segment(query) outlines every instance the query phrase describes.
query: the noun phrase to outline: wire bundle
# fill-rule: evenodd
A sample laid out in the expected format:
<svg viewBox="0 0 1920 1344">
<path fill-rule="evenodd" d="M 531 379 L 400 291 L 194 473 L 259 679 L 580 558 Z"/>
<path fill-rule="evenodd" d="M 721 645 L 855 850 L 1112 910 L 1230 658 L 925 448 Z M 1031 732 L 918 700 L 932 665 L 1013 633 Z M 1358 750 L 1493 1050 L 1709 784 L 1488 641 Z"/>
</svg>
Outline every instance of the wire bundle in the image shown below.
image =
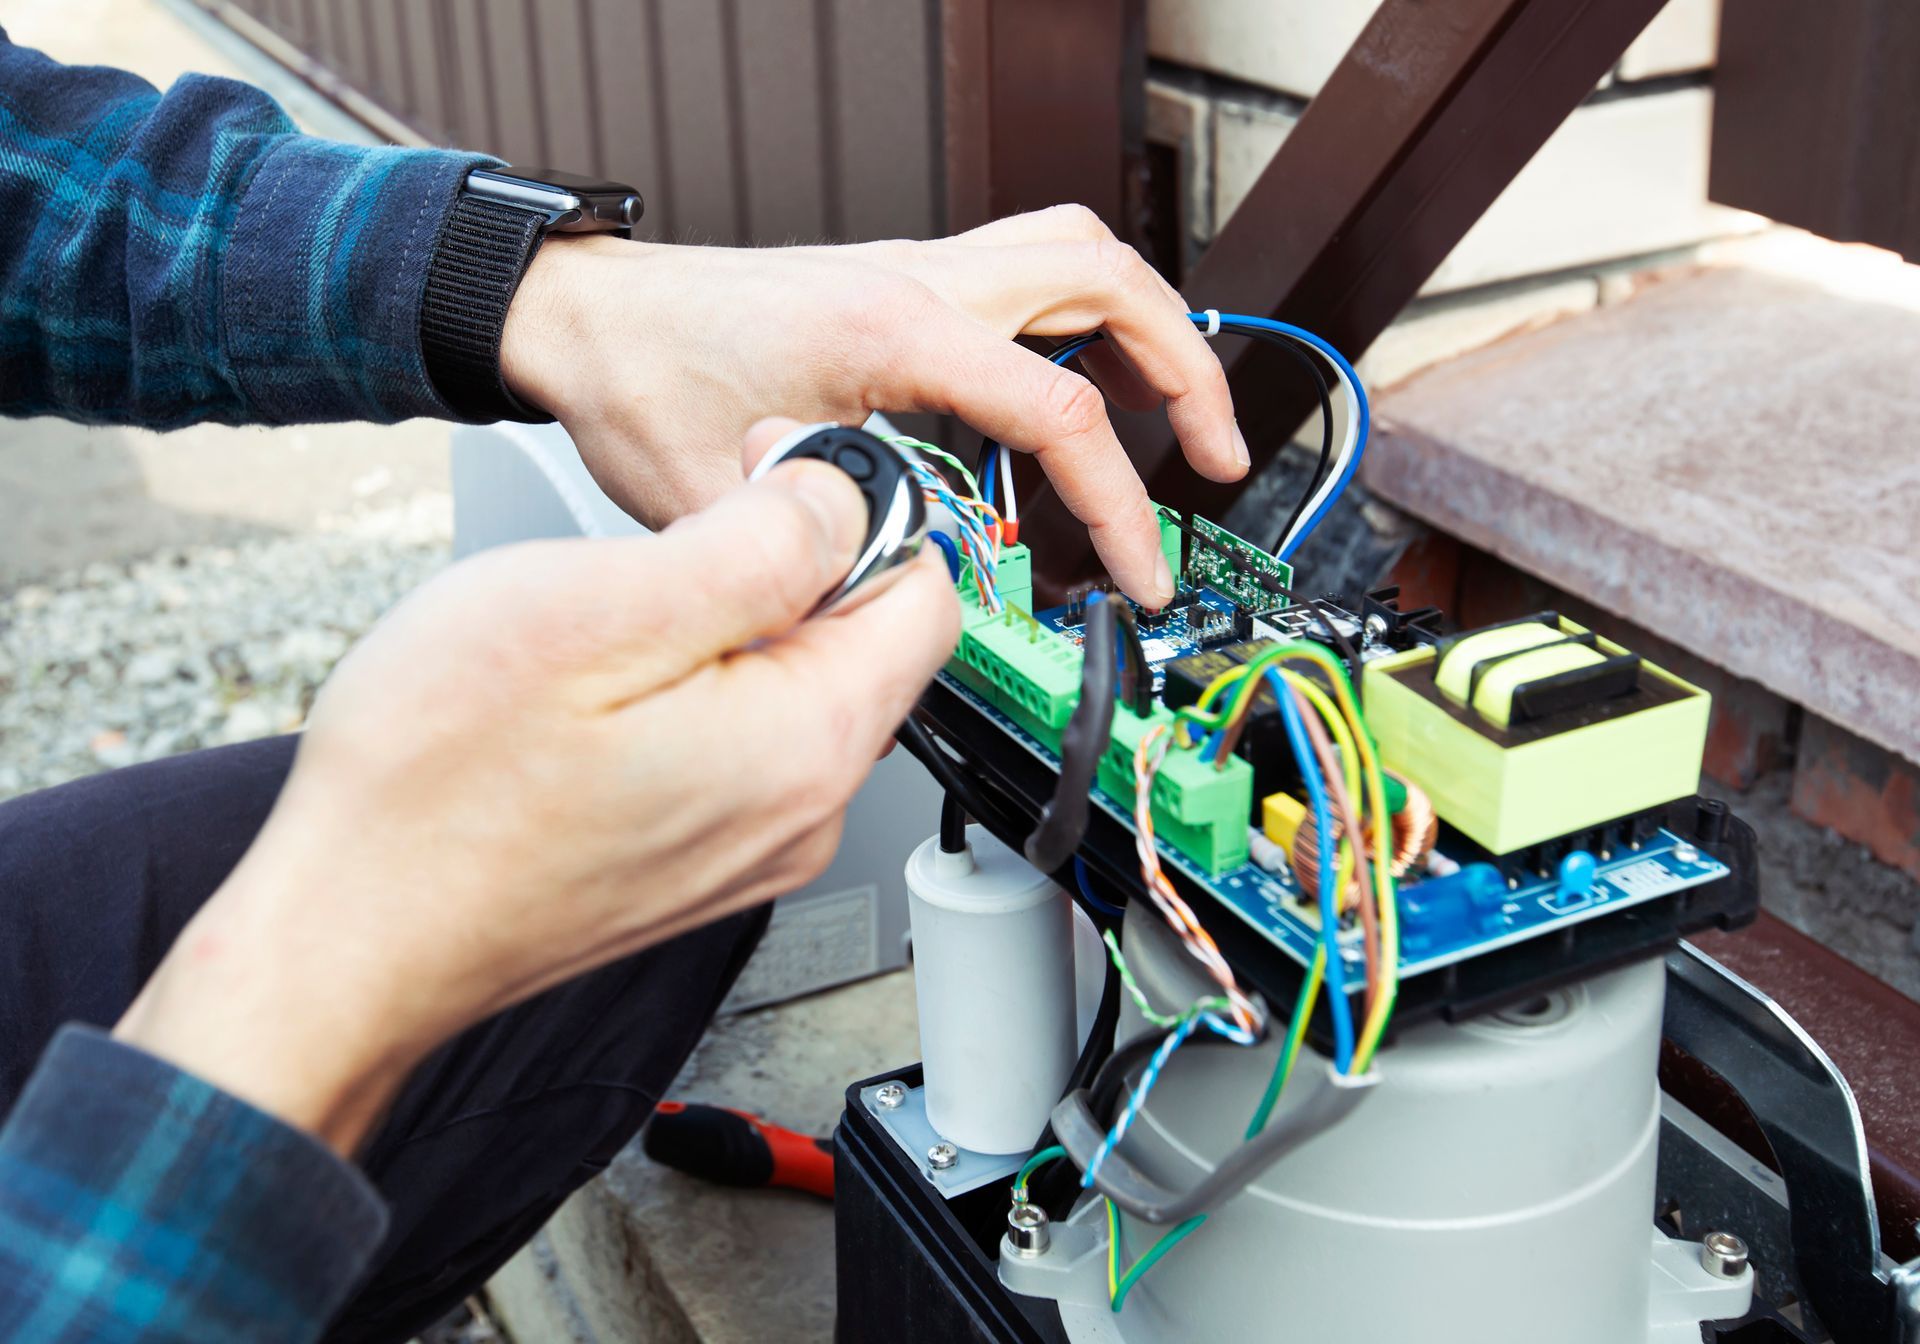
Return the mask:
<svg viewBox="0 0 1920 1344">
<path fill-rule="evenodd" d="M 1173 741 L 1173 730 L 1163 722 L 1147 730 L 1137 743 L 1134 758 L 1135 788 L 1134 813 L 1136 850 L 1147 895 L 1189 952 L 1219 985 L 1233 1026 L 1217 1033 L 1243 1044 L 1252 1044 L 1264 1028 L 1264 1014 L 1239 986 L 1231 966 L 1187 902 L 1179 895 L 1161 867 L 1156 844 L 1151 802 L 1153 782 Z"/>
<path fill-rule="evenodd" d="M 956 458 L 937 446 L 904 436 L 894 436 L 886 442 L 939 460 L 956 472 L 971 494 L 963 497 L 928 462 L 907 460 L 925 501 L 942 506 L 953 516 L 961 530 L 957 551 L 953 541 L 937 530 L 927 534 L 947 553 L 950 568 L 957 583 L 966 565 L 971 568 L 982 605 L 990 613 L 997 614 L 1005 608 L 997 590 L 997 564 L 1002 542 L 1011 543 L 1013 539 L 992 505 L 984 500 L 974 475 Z"/>
<path fill-rule="evenodd" d="M 1308 985 L 1323 977 L 1331 992 L 1329 1010 L 1334 1029 L 1337 1069 L 1342 1073 L 1366 1073 L 1385 1031 L 1398 989 L 1399 935 L 1393 864 L 1397 850 L 1382 770 L 1344 666 L 1320 645 L 1299 641 L 1272 646 L 1251 662 L 1222 674 L 1205 688 L 1195 704 L 1176 712 L 1176 731 L 1185 739 L 1197 727 L 1207 735 L 1200 745 L 1202 759 L 1225 760 L 1220 753 L 1248 716 L 1262 681 L 1271 688 L 1310 803 L 1318 874 L 1334 874 L 1334 881 L 1319 881 L 1320 943 Z M 1339 943 L 1343 915 L 1352 910 L 1361 923 L 1365 973 L 1365 1017 L 1356 1034 L 1345 985 L 1345 959 Z M 1305 662 L 1319 671 L 1331 694 L 1317 682 L 1285 666 Z M 1230 693 L 1225 709 L 1212 707 Z"/>
<path fill-rule="evenodd" d="M 1203 759 L 1223 761 L 1232 752 L 1262 680 L 1272 687 L 1313 808 L 1321 871 L 1335 877 L 1320 883 L 1321 933 L 1270 1081 L 1245 1131 L 1249 1141 L 1264 1131 L 1294 1067 L 1323 987 L 1329 990 L 1337 1072 L 1351 1077 L 1369 1072 L 1398 992 L 1399 935 L 1391 861 L 1395 853 L 1382 773 L 1345 670 L 1317 644 L 1280 645 L 1213 682 L 1195 705 L 1180 709 L 1173 725 L 1157 724 L 1142 734 L 1134 752 L 1136 848 L 1145 891 L 1159 913 L 1220 990 L 1173 1016 L 1157 1011 L 1139 988 L 1111 931 L 1105 940 L 1116 971 L 1144 1017 L 1161 1031 L 1140 1078 L 1082 1174 L 1081 1187 L 1092 1188 L 1101 1165 L 1124 1137 L 1174 1052 L 1202 1029 L 1239 1046 L 1256 1044 L 1267 1029 L 1265 1010 L 1242 989 L 1221 950 L 1161 868 L 1152 818 L 1152 787 L 1170 749 L 1200 750 Z M 1275 555 L 1288 560 L 1342 496 L 1358 467 L 1371 428 L 1367 397 L 1350 363 L 1324 339 L 1285 322 L 1208 310 L 1187 316 L 1209 338 L 1224 332 L 1268 342 L 1293 354 L 1313 380 L 1321 412 L 1322 450 L 1313 476 L 1282 529 Z M 979 558 L 1017 540 L 1018 514 L 1009 450 L 991 439 L 982 448 L 979 485 L 959 467 L 973 494 L 973 518 L 993 546 L 967 538 L 983 602 L 999 603 Z M 1204 1212 L 1171 1228 L 1123 1274 L 1120 1268 L 1123 1229 L 1118 1208 L 1108 1199 L 1108 1284 L 1111 1309 L 1120 1312 L 1128 1292 L 1152 1266 L 1205 1221 Z M 1356 1031 L 1348 998 L 1340 936 L 1344 905 L 1357 909 L 1363 929 L 1365 980 L 1364 1019 Z M 1032 1172 L 1066 1153 L 1057 1145 L 1034 1153 L 1015 1180 L 1014 1199 L 1023 1202 Z M 1062 366 L 1104 336 L 1097 332 L 1067 340 L 1049 358 Z M 1333 688 L 1333 696 L 1283 664 L 1304 661 L 1317 665 Z M 1331 371 L 1342 401 L 1341 443 L 1334 449 L 1332 396 L 1322 366 Z M 950 492 L 936 494 L 932 498 L 964 518 Z M 1076 876 L 1087 891 L 1086 871 L 1076 858 Z M 1364 842 L 1366 823 L 1374 826 L 1371 846 Z"/>
<path fill-rule="evenodd" d="M 1308 488 L 1286 523 L 1274 553 L 1281 559 L 1289 559 L 1344 493 L 1364 453 L 1370 429 L 1370 408 L 1363 386 L 1349 362 L 1329 342 L 1305 329 L 1272 319 L 1210 310 L 1204 313 L 1188 313 L 1189 320 L 1206 335 L 1231 334 L 1268 342 L 1293 354 L 1313 378 L 1321 407 L 1323 436 L 1320 460 Z M 1012 479 L 1010 453 L 998 441 L 988 440 L 982 449 L 983 502 L 1004 512 L 1007 542 L 1017 540 L 1018 513 Z M 1322 363 L 1333 373 L 1344 409 L 1338 450 L 1332 448 L 1332 409 Z M 1096 332 L 1069 339 L 1048 357 L 1062 366 L 1104 337 Z"/>
<path fill-rule="evenodd" d="M 1219 759 L 1237 737 L 1263 683 L 1272 689 L 1312 807 L 1320 869 L 1335 880 L 1319 883 L 1320 936 L 1271 1077 L 1244 1133 L 1249 1142 L 1264 1132 L 1297 1062 L 1322 989 L 1328 990 L 1337 1073 L 1354 1079 L 1369 1073 L 1389 1020 L 1398 989 L 1399 935 L 1394 876 L 1394 833 L 1381 766 L 1343 665 L 1320 645 L 1297 641 L 1273 646 L 1248 664 L 1217 677 L 1194 704 L 1177 711 L 1174 726 L 1149 730 L 1135 751 L 1135 821 L 1142 876 L 1148 893 L 1190 952 L 1222 986 L 1223 994 L 1200 1000 L 1175 1018 L 1155 1011 L 1139 989 L 1111 932 L 1105 941 L 1123 983 L 1146 1018 L 1165 1033 L 1082 1177 L 1082 1187 L 1093 1187 L 1101 1165 L 1125 1136 L 1174 1052 L 1203 1027 L 1236 1044 L 1253 1044 L 1261 1019 L 1242 1020 L 1241 1011 L 1260 1012 L 1235 985 L 1231 969 L 1160 867 L 1153 839 L 1151 804 L 1152 783 L 1170 749 L 1198 749 L 1204 759 Z M 1204 1221 L 1204 1213 L 1173 1226 L 1124 1274 L 1120 1270 L 1123 1222 L 1116 1206 L 1107 1200 L 1109 1304 L 1116 1313 L 1138 1278 Z M 1341 942 L 1343 903 L 1357 911 L 1363 931 L 1365 978 L 1364 1017 L 1356 1030 L 1346 984 L 1346 961 Z M 1312 665 L 1333 692 L 1289 667 L 1288 663 Z M 1336 811 L 1345 830 L 1334 827 Z"/>
</svg>

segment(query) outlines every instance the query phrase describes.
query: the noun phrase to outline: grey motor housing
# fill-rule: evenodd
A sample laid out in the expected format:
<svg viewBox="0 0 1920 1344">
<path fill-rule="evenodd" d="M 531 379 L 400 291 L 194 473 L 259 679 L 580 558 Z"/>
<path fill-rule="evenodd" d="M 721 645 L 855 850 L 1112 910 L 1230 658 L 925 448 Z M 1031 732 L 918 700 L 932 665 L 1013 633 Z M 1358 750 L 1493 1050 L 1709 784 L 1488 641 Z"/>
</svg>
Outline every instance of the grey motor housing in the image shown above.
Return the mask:
<svg viewBox="0 0 1920 1344">
<path fill-rule="evenodd" d="M 1752 1271 L 1733 1281 L 1710 1278 L 1693 1243 L 1670 1242 L 1652 1226 L 1659 1111 L 1656 1071 L 1664 992 L 1664 965 L 1657 958 L 1550 992 L 1508 1011 L 1459 1024 L 1434 1021 L 1406 1030 L 1377 1059 L 1381 1078 L 1363 1105 L 1278 1160 L 1139 1281 L 1117 1317 L 1105 1302 L 1104 1217 L 1092 1199 L 1054 1233 L 1045 1256 L 1001 1255 L 1002 1280 L 1013 1291 L 1055 1298 L 1075 1343 L 1269 1338 L 1483 1344 L 1553 1339 L 1558 1344 L 1641 1344 L 1699 1336 L 1697 1321 L 1740 1316 L 1751 1302 Z M 1119 1150 L 1146 1175 L 1173 1190 L 1191 1188 L 1239 1144 L 1277 1057 L 1280 1030 L 1260 1045 L 1177 1051 Z M 1127 954 L 1148 997 L 1170 1009 L 1206 992 L 1196 966 L 1155 919 L 1129 919 Z M 1309 1053 L 1296 1068 L 1273 1124 L 1329 1086 L 1324 1059 Z M 1136 1260 L 1165 1229 L 1125 1219 L 1124 1261 Z M 1124 1039 L 1149 1027 L 1130 1007 L 1118 1033 Z"/>
</svg>

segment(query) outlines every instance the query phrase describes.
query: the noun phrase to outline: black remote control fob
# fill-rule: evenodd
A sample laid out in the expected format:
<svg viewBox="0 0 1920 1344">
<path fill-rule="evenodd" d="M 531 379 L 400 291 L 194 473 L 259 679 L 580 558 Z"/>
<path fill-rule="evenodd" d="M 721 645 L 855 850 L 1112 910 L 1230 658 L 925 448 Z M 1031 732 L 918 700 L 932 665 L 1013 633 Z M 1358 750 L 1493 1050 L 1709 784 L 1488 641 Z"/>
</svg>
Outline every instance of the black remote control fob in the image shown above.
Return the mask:
<svg viewBox="0 0 1920 1344">
<path fill-rule="evenodd" d="M 861 600 L 879 590 L 879 581 L 918 551 L 927 531 L 927 511 L 912 466 L 922 460 L 910 449 L 891 445 L 861 428 L 826 424 L 798 428 L 775 445 L 754 469 L 752 479 L 758 479 L 780 463 L 802 457 L 827 462 L 839 467 L 857 484 L 868 506 L 868 529 L 852 569 L 835 589 L 826 595 L 812 614 L 847 605 L 858 591 Z"/>
</svg>

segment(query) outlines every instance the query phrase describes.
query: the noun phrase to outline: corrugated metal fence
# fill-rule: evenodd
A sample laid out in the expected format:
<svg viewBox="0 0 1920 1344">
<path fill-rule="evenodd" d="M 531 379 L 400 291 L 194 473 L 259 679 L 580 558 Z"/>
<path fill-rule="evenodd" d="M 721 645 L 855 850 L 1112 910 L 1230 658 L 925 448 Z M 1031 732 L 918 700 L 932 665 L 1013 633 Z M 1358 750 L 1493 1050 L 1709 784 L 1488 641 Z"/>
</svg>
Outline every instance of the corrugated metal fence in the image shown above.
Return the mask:
<svg viewBox="0 0 1920 1344">
<path fill-rule="evenodd" d="M 203 7 L 244 29 L 262 26 L 431 142 L 475 148 L 520 164 L 605 174 L 638 185 L 647 201 L 647 237 L 732 244 L 937 235 L 944 224 L 939 0 L 199 0 Z"/>
</svg>

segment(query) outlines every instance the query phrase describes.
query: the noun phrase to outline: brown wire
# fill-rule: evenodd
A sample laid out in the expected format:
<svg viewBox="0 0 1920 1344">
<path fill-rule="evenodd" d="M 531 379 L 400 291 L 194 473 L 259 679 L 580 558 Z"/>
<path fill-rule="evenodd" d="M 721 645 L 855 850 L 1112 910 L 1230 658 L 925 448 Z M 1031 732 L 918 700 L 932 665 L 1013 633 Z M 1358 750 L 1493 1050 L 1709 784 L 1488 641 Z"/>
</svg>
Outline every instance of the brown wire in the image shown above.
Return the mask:
<svg viewBox="0 0 1920 1344">
<path fill-rule="evenodd" d="M 1401 782 L 1406 791 L 1406 804 L 1391 819 L 1394 845 L 1389 868 L 1396 879 L 1404 877 L 1431 851 L 1437 839 L 1438 819 L 1430 799 L 1418 786 L 1398 775 L 1386 772 Z M 1310 811 L 1302 822 L 1294 838 L 1290 859 L 1297 882 L 1305 896 L 1317 897 L 1319 890 L 1319 872 L 1317 824 Z M 1335 820 L 1335 844 L 1345 835 L 1345 827 Z M 1370 834 L 1367 839 L 1367 857 L 1371 858 Z"/>
<path fill-rule="evenodd" d="M 1339 756 L 1323 724 L 1306 703 L 1303 693 L 1289 686 L 1288 693 L 1293 695 L 1312 748 L 1321 765 L 1342 827 L 1362 828 L 1361 813 L 1349 791 Z M 1337 908 L 1357 903 L 1361 919 L 1367 971 L 1365 1002 L 1370 1012 L 1378 989 L 1379 939 L 1375 902 L 1360 898 L 1361 883 L 1357 871 L 1336 903 Z"/>
</svg>

